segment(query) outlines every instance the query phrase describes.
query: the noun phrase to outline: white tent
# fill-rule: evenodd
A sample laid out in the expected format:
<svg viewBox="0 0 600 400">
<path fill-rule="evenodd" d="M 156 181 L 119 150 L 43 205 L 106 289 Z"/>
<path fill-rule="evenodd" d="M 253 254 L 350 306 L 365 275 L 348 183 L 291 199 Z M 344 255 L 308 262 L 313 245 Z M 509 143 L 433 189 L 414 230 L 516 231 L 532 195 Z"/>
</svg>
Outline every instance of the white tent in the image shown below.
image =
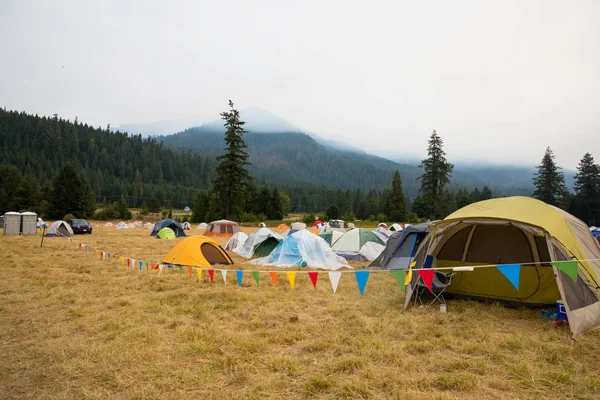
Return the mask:
<svg viewBox="0 0 600 400">
<path fill-rule="evenodd" d="M 373 231 L 375 232 L 373 233 L 377 234 L 380 238 L 386 242 L 389 238 L 391 231 L 388 231 L 384 228 L 386 227 L 379 227 Z"/>
<path fill-rule="evenodd" d="M 372 231 L 362 228 L 357 228 L 347 232 L 332 245 L 332 250 L 336 252 L 338 255 L 350 260 L 354 260 L 363 261 L 367 260 L 372 261 L 380 255 L 385 248 L 385 242 L 376 234 Z"/>
<path fill-rule="evenodd" d="M 197 229 L 206 229 L 208 225 L 207 223 L 204 222 L 200 223 L 197 227 Z"/>
<path fill-rule="evenodd" d="M 187 221 L 183 223 L 182 226 L 184 230 L 191 230 L 191 226 L 189 222 L 188 223 Z"/>
<path fill-rule="evenodd" d="M 258 226 L 260 228 L 266 228 L 266 224 L 264 222 L 260 222 Z"/>
<path fill-rule="evenodd" d="M 251 258 L 253 257 L 258 246 L 259 246 L 270 238 L 272 238 L 279 242 L 283 240 L 283 237 L 267 228 L 261 228 L 249 236 L 239 251 L 235 251 L 241 256 L 247 258 Z M 272 241 L 269 251 L 264 254 L 269 254 L 276 244 L 275 241 Z"/>
<path fill-rule="evenodd" d="M 337 270 L 343 267 L 349 267 L 344 259 L 336 255 L 331 249 L 325 240 L 303 229 L 295 232 L 284 239 L 272 252 L 269 256 L 252 260 L 248 262 L 255 264 L 276 266 L 279 267 L 288 267 L 307 266 L 313 268 L 318 268 L 328 270 Z"/>
<path fill-rule="evenodd" d="M 116 229 L 120 229 L 118 230 L 125 229 L 129 229 L 129 226 L 125 223 L 122 221 L 117 224 Z"/>
<path fill-rule="evenodd" d="M 110 222 L 108 222 L 103 225 L 106 227 L 111 227 L 114 225 Z"/>
<path fill-rule="evenodd" d="M 249 237 L 246 233 L 242 232 L 236 232 L 227 242 L 224 250 L 236 252 L 236 253 L 241 249 L 248 238 Z"/>
<path fill-rule="evenodd" d="M 301 230 L 306 229 L 306 224 L 302 222 L 295 222 L 291 224 L 290 228 L 294 230 Z"/>
<path fill-rule="evenodd" d="M 391 225 L 389 230 L 392 231 L 398 231 L 398 232 L 403 230 L 404 229 L 403 226 L 397 223 L 395 223 Z"/>
<path fill-rule="evenodd" d="M 60 220 L 52 223 L 47 232 L 45 236 L 52 237 L 68 237 L 73 236 L 73 231 L 70 225 L 64 221 Z"/>
</svg>

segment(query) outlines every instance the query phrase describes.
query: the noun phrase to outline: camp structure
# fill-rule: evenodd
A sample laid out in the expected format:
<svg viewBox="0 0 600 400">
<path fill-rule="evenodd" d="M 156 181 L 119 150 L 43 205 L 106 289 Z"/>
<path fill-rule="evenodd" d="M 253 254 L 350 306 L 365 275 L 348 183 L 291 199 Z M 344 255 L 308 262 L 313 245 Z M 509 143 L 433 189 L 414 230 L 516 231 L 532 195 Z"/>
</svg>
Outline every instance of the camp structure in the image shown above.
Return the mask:
<svg viewBox="0 0 600 400">
<path fill-rule="evenodd" d="M 398 232 L 403 230 L 404 228 L 401 224 L 395 223 L 391 225 L 389 229 L 390 231 L 394 231 Z"/>
<path fill-rule="evenodd" d="M 20 223 L 20 234 L 25 235 L 35 235 L 37 232 L 37 214 L 33 212 L 22 212 L 20 215 L 21 220 Z"/>
<path fill-rule="evenodd" d="M 230 237 L 234 234 L 240 231 L 238 224 L 235 222 L 227 220 L 217 220 L 219 221 L 214 221 L 209 224 L 205 232 L 205 236 L 222 237 Z"/>
<path fill-rule="evenodd" d="M 190 211 L 191 210 L 189 206 L 185 206 L 184 209 L 184 211 Z"/>
<path fill-rule="evenodd" d="M 260 222 L 258 226 L 260 228 L 266 228 L 266 224 L 264 222 Z"/>
<path fill-rule="evenodd" d="M 348 229 L 355 229 L 355 224 L 353 223 L 348 223 L 347 226 Z"/>
<path fill-rule="evenodd" d="M 73 231 L 70 225 L 64 221 L 60 220 L 52 223 L 49 228 L 46 234 L 47 237 L 68 237 L 73 236 Z"/>
<path fill-rule="evenodd" d="M 20 231 L 20 226 L 21 218 L 20 213 L 16 212 L 6 212 L 3 217 L 4 221 L 4 225 L 3 230 L 4 235 L 19 235 Z"/>
<path fill-rule="evenodd" d="M 581 221 L 565 211 L 535 199 L 526 197 L 508 197 L 477 202 L 460 209 L 431 227 L 431 231 L 421 244 L 415 257 L 416 262 L 414 268 L 454 268 L 454 275 L 445 293 L 534 305 L 554 305 L 558 299 L 563 301 L 572 334 L 577 336 L 592 328 L 600 326 L 600 298 L 598 277 L 600 273 L 600 250 L 587 226 Z M 410 302 L 411 294 L 420 280 L 415 272 L 407 290 L 405 308 Z M 569 264 L 560 263 L 566 261 L 575 261 Z M 567 270 L 568 265 L 577 270 Z M 488 267 L 478 268 L 481 264 Z"/>
<path fill-rule="evenodd" d="M 186 238 L 172 248 L 162 261 L 163 264 L 169 264 L 194 267 L 209 268 L 213 265 L 218 264 L 228 265 L 233 263 L 226 251 L 222 249 L 214 239 L 208 237 L 195 235 Z"/>
<path fill-rule="evenodd" d="M 165 227 L 160 230 L 155 237 L 157 238 L 155 239 L 175 239 L 176 235 L 174 231 L 170 228 L 169 227 Z"/>
<path fill-rule="evenodd" d="M 187 222 L 183 222 L 182 227 L 185 230 L 191 230 L 191 225 L 190 223 L 186 221 Z"/>
<path fill-rule="evenodd" d="M 291 230 L 296 230 L 294 231 L 306 229 L 307 225 L 305 223 L 301 222 L 293 222 L 290 227 Z"/>
<path fill-rule="evenodd" d="M 324 240 L 304 229 L 291 234 L 278 244 L 269 256 L 252 260 L 249 262 L 254 264 L 267 265 L 281 267 L 297 267 L 297 266 L 323 269 L 328 270 L 337 270 L 343 267 L 348 267 L 346 261 L 334 253 Z"/>
<path fill-rule="evenodd" d="M 280 229 L 285 230 L 289 229 L 289 226 L 287 224 L 283 223 L 279 225 L 278 224 L 277 229 Z"/>
<path fill-rule="evenodd" d="M 104 225 L 104 227 L 113 227 L 113 224 L 110 222 L 106 222 Z"/>
<path fill-rule="evenodd" d="M 318 236 L 325 240 L 328 244 L 331 247 L 338 239 L 344 235 L 345 234 L 337 230 L 332 230 L 322 233 L 321 232 Z"/>
<path fill-rule="evenodd" d="M 122 221 L 117 224 L 116 229 L 120 229 L 118 230 L 125 229 L 129 229 L 129 225 Z"/>
<path fill-rule="evenodd" d="M 197 227 L 197 229 L 206 229 L 208 226 L 208 224 L 204 222 L 200 223 Z"/>
<path fill-rule="evenodd" d="M 233 235 L 227 242 L 224 250 L 236 252 L 236 253 L 241 249 L 248 238 L 248 235 L 245 233 L 240 231 Z"/>
<path fill-rule="evenodd" d="M 380 226 L 374 230 L 374 233 L 378 235 L 380 238 L 386 242 L 389 238 L 389 231 L 384 227 Z"/>
<path fill-rule="evenodd" d="M 412 226 L 402 231 L 392 232 L 387 242 L 384 251 L 368 266 L 380 269 L 408 269 L 421 242 L 426 236 L 434 222 L 428 222 Z"/>
<path fill-rule="evenodd" d="M 178 222 L 171 219 L 166 219 L 156 222 L 150 236 L 155 236 L 164 228 L 170 228 L 174 232 L 175 236 L 179 237 L 183 236 L 184 238 L 186 235 L 182 226 Z"/>
<path fill-rule="evenodd" d="M 600 228 L 593 227 L 596 229 L 590 230 L 590 231 L 595 239 L 596 239 L 600 246 Z"/>
<path fill-rule="evenodd" d="M 332 250 L 336 252 L 336 254 L 349 260 L 362 261 L 372 261 L 378 257 L 385 248 L 385 242 L 377 235 L 374 232 L 364 228 L 356 228 L 347 232 L 332 245 Z"/>
<path fill-rule="evenodd" d="M 260 228 L 249 236 L 242 247 L 237 253 L 239 255 L 246 258 L 260 257 L 264 257 L 270 254 L 273 250 L 283 239 L 283 237 L 267 228 Z"/>
<path fill-rule="evenodd" d="M 312 227 L 319 228 L 322 224 L 323 226 L 323 221 L 319 220 L 315 221 L 312 225 Z"/>
<path fill-rule="evenodd" d="M 378 228 L 382 228 L 387 229 L 387 224 L 383 222 L 382 222 L 378 224 Z"/>
</svg>

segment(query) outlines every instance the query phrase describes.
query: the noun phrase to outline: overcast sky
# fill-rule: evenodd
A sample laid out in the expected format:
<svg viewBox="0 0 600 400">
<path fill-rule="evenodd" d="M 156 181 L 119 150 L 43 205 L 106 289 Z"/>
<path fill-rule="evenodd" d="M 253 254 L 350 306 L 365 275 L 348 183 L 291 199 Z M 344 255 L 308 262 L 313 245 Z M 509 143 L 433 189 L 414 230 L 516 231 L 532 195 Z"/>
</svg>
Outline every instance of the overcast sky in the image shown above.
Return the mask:
<svg viewBox="0 0 600 400">
<path fill-rule="evenodd" d="M 433 128 L 443 137 L 450 161 L 477 160 L 498 163 L 538 164 L 547 145 L 553 148 L 559 165 L 573 169 L 587 150 L 600 160 L 600 1 L 524 1 L 326 1 L 74 1 L 0 0 L 0 107 L 48 115 L 55 114 L 101 126 L 177 119 L 197 115 L 212 121 L 232 98 L 238 107 L 257 106 L 274 113 L 301 128 L 353 144 L 375 154 L 423 157 L 428 136 Z"/>
</svg>

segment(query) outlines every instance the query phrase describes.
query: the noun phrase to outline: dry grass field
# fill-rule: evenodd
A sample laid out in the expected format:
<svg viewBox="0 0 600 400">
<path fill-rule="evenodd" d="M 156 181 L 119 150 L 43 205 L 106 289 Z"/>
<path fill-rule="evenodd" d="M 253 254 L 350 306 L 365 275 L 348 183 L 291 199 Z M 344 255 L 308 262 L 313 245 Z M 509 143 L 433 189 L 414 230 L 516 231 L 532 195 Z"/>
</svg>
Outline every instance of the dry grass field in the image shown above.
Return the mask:
<svg viewBox="0 0 600 400">
<path fill-rule="evenodd" d="M 224 286 L 220 274 L 215 274 L 215 283 L 180 277 L 177 270 L 142 272 L 124 267 L 117 261 L 104 261 L 69 244 L 65 239 L 47 238 L 40 249 L 40 237 L 0 236 L 0 398 L 54 399 L 77 398 L 167 399 L 190 398 L 311 398 L 488 399 L 600 399 L 600 334 L 592 331 L 571 344 L 567 328 L 555 329 L 552 322 L 541 318 L 537 309 L 512 309 L 496 304 L 450 299 L 445 315 L 437 309 L 414 308 L 401 313 L 404 296 L 395 280 L 386 273 L 372 274 L 363 297 L 359 295 L 353 274 L 343 275 L 337 294 L 333 294 L 326 274 L 321 275 L 315 292 L 306 274 L 296 276 L 296 290 L 291 291 L 284 273 L 280 275 L 276 288 L 265 273 L 258 289 L 248 273 L 241 288 L 235 285 L 235 274 L 230 272 L 228 285 Z M 99 227 L 89 236 L 78 236 L 74 239 L 107 251 L 142 260 L 159 261 L 176 242 L 156 240 L 145 230 L 120 231 Z"/>
</svg>

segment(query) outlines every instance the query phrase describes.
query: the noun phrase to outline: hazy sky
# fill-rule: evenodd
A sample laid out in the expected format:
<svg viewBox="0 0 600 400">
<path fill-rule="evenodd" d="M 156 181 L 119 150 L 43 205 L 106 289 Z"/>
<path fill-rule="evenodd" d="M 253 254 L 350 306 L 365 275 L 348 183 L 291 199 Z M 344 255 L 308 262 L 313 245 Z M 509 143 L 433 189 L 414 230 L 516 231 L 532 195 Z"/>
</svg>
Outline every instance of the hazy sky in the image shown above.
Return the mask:
<svg viewBox="0 0 600 400">
<path fill-rule="evenodd" d="M 274 113 L 303 129 L 349 142 L 377 155 L 402 154 L 416 158 L 424 155 L 427 137 L 434 128 L 443 137 L 450 161 L 481 160 L 499 163 L 538 164 L 547 145 L 552 147 L 560 165 L 573 169 L 587 150 L 600 160 L 600 1 L 524 1 L 310 1 L 70 1 L 48 1 L 0 0 L 0 107 L 48 115 L 55 114 L 102 126 L 176 119 L 197 115 L 215 120 L 231 98 L 241 108 L 254 105 Z"/>
</svg>

